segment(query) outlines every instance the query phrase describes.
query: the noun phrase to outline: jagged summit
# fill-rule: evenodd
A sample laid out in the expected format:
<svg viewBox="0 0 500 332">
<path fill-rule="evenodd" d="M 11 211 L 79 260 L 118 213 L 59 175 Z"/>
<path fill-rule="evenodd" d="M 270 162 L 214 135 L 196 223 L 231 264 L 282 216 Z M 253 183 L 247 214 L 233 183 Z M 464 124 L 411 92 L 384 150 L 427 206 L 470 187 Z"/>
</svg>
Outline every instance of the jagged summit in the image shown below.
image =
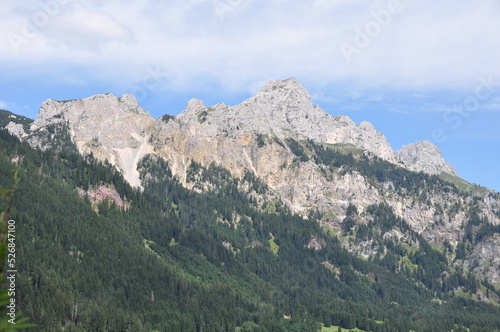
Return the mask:
<svg viewBox="0 0 500 332">
<path fill-rule="evenodd" d="M 284 128 L 293 129 L 287 127 L 294 122 L 312 120 L 318 117 L 325 117 L 326 113 L 319 108 L 313 107 L 310 96 L 306 89 L 294 78 L 282 80 L 273 80 L 266 83 L 257 95 L 246 100 L 240 104 L 232 107 L 227 106 L 222 103 L 207 108 L 202 101 L 197 99 L 192 99 L 188 102 L 186 110 L 177 117 L 182 120 L 188 121 L 195 117 L 209 121 L 204 125 L 213 124 L 221 125 L 223 123 L 239 121 L 242 124 L 238 126 L 239 129 L 252 131 L 257 130 L 265 132 L 273 131 L 278 133 Z"/>
<path fill-rule="evenodd" d="M 216 122 L 222 117 L 229 118 L 239 118 L 253 122 L 251 118 L 266 118 L 266 122 L 276 117 L 285 122 L 291 122 L 295 119 L 302 118 L 307 119 L 311 113 L 317 113 L 324 117 L 325 112 L 314 107 L 309 94 L 305 88 L 294 78 L 280 80 L 273 80 L 266 83 L 260 91 L 254 96 L 233 107 L 229 107 L 222 103 L 207 108 L 202 101 L 198 99 L 191 99 L 188 103 L 185 111 L 180 114 L 180 118 L 189 118 L 193 113 L 197 113 L 208 110 L 212 119 Z M 215 109 L 227 110 L 227 108 L 231 108 L 234 112 L 218 114 Z"/>
<path fill-rule="evenodd" d="M 294 78 L 289 78 L 282 80 L 273 80 L 266 83 L 260 91 L 254 98 L 256 100 L 265 100 L 270 101 L 275 104 L 288 104 L 289 106 L 298 105 L 305 107 L 312 106 L 311 97 L 307 90 Z"/>
<path fill-rule="evenodd" d="M 412 170 L 436 174 L 442 171 L 455 174 L 454 168 L 443 160 L 438 148 L 429 143 L 420 143 L 404 147 L 395 154 L 385 137 L 368 122 L 357 124 L 346 116 L 332 116 L 312 103 L 310 94 L 294 77 L 282 80 L 273 80 L 266 83 L 256 95 L 235 106 L 228 106 L 222 103 L 207 108 L 201 100 L 191 99 L 187 104 L 186 110 L 167 123 L 160 119 L 154 120 L 147 111 L 140 107 L 132 94 L 124 94 L 121 98 L 111 94 L 100 94 L 81 99 L 64 101 L 48 100 L 41 105 L 38 117 L 31 125 L 31 133 L 44 132 L 46 135 L 30 135 L 28 139 L 32 145 L 44 148 L 44 137 L 51 137 L 50 128 L 56 125 L 68 125 L 71 138 L 81 153 L 92 153 L 100 159 L 107 159 L 121 169 L 129 182 L 139 186 L 140 182 L 135 166 L 137 161 L 146 153 L 153 150 L 162 151 L 176 160 L 179 172 L 186 167 L 184 159 L 191 158 L 208 162 L 215 161 L 239 173 L 243 169 L 257 170 L 250 156 L 241 155 L 242 151 L 257 134 L 275 137 L 283 141 L 290 137 L 297 139 L 309 139 L 319 143 L 351 145 L 393 163 L 399 163 Z M 19 138 L 25 135 L 12 125 L 11 128 Z M 178 149 L 175 159 L 172 153 Z"/>
<path fill-rule="evenodd" d="M 99 94 L 81 99 L 59 101 L 57 100 L 49 99 L 42 103 L 37 117 L 32 125 L 32 131 L 45 126 L 49 123 L 59 123 L 65 121 L 74 122 L 79 119 L 88 118 L 92 118 L 94 123 L 93 127 L 99 124 L 97 120 L 106 118 L 112 114 L 116 117 L 120 117 L 122 113 L 133 113 L 145 116 L 149 116 L 149 112 L 141 108 L 132 94 L 124 94 L 121 98 L 109 93 L 106 94 Z"/>
<path fill-rule="evenodd" d="M 284 91 L 295 90 L 301 90 L 306 94 L 308 95 L 308 93 L 305 89 L 296 78 L 292 77 L 291 78 L 283 79 L 279 79 L 271 80 L 265 83 L 261 89 L 261 93 L 269 92 L 274 91 L 280 90 Z"/>
<path fill-rule="evenodd" d="M 206 107 L 203 102 L 204 101 L 195 98 L 191 98 L 193 99 L 190 99 L 187 105 L 186 112 L 194 112 L 202 110 L 206 108 Z"/>
<path fill-rule="evenodd" d="M 234 107 L 237 113 L 251 121 L 256 120 L 259 128 L 271 127 L 275 131 L 281 128 L 285 128 L 298 131 L 308 137 L 310 136 L 308 132 L 302 132 L 307 128 L 302 128 L 304 123 L 307 122 L 312 125 L 326 118 L 328 114 L 319 108 L 313 106 L 310 95 L 304 87 L 294 78 L 282 80 L 274 80 L 266 83 L 257 95 L 246 100 L 242 103 Z"/>
<path fill-rule="evenodd" d="M 191 99 L 186 110 L 177 117 L 181 125 L 188 126 L 190 131 L 202 136 L 213 137 L 218 133 L 222 132 L 233 135 L 240 136 L 246 133 L 258 133 L 285 138 L 290 136 L 301 139 L 310 139 L 317 142 L 335 144 L 351 144 L 389 161 L 395 162 L 394 153 L 384 135 L 380 134 L 370 123 L 362 123 L 358 126 L 347 116 L 332 116 L 317 106 L 314 106 L 306 89 L 294 78 L 282 80 L 274 80 L 266 83 L 258 94 L 233 107 L 227 106 L 221 103 L 211 107 L 205 107 L 201 101 Z"/>
</svg>

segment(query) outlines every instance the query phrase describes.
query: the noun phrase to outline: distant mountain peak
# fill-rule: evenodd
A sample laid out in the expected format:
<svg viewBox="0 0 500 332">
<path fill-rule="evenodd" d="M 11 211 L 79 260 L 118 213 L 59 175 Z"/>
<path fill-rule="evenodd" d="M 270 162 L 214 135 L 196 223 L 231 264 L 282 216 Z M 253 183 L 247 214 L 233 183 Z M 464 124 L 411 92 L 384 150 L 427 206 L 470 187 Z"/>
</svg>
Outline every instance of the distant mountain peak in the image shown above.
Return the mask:
<svg viewBox="0 0 500 332">
<path fill-rule="evenodd" d="M 441 152 L 437 146 L 430 142 L 421 140 L 415 143 L 411 143 L 403 146 L 400 150 L 395 152 L 396 158 L 407 168 L 414 171 L 422 171 L 429 174 L 438 174 L 445 172 L 453 175 L 457 175 L 455 168 L 450 163 L 446 162 L 442 156 Z"/>
<path fill-rule="evenodd" d="M 43 102 L 39 110 L 38 115 L 33 124 L 31 130 L 36 130 L 50 124 L 60 123 L 65 121 L 74 122 L 80 118 L 91 118 L 96 120 L 102 117 L 110 117 L 112 112 L 113 116 L 118 116 L 123 112 L 130 112 L 144 116 L 149 116 L 150 113 L 140 107 L 135 97 L 131 94 L 124 94 L 121 98 L 109 93 L 104 94 L 99 94 L 80 99 L 68 100 L 57 100 L 49 99 Z M 92 124 L 94 126 L 99 124 Z"/>
<path fill-rule="evenodd" d="M 290 78 L 286 79 L 281 79 L 268 81 L 262 88 L 259 93 L 260 94 L 272 93 L 273 94 L 287 94 L 291 92 L 295 92 L 300 93 L 306 96 L 310 97 L 308 91 L 294 78 Z"/>
<path fill-rule="evenodd" d="M 190 99 L 187 105 L 186 111 L 189 112 L 195 111 L 199 111 L 205 109 L 206 107 L 203 102 L 204 101 L 195 98 L 191 98 L 193 99 Z"/>
<path fill-rule="evenodd" d="M 138 106 L 138 103 L 135 97 L 130 93 L 126 93 L 120 98 L 118 98 L 118 100 L 125 103 L 130 106 Z"/>
<path fill-rule="evenodd" d="M 294 111 L 298 110 L 299 108 L 303 110 L 309 110 L 313 107 L 310 94 L 308 92 L 295 78 L 288 78 L 290 79 L 278 80 L 274 80 L 267 82 L 256 96 L 251 98 L 248 100 L 258 104 L 260 103 L 273 108 L 279 108 Z"/>
</svg>

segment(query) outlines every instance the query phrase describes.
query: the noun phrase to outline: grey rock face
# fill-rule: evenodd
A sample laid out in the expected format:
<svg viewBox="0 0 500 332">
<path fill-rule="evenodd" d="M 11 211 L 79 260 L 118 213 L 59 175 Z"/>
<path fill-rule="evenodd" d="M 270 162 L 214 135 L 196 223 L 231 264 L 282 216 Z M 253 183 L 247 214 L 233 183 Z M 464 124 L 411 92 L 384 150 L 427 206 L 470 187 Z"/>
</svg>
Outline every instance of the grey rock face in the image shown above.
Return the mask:
<svg viewBox="0 0 500 332">
<path fill-rule="evenodd" d="M 257 95 L 232 108 L 233 121 L 244 125 L 242 129 L 276 135 L 280 137 L 295 136 L 299 138 L 307 138 L 320 143 L 334 143 L 352 144 L 357 147 L 368 151 L 388 161 L 394 161 L 394 155 L 392 149 L 384 136 L 375 130 L 373 126 L 365 121 L 358 126 L 346 116 L 333 117 L 319 107 L 312 104 L 310 94 L 293 78 L 285 80 L 276 80 L 268 82 Z"/>
<path fill-rule="evenodd" d="M 439 149 L 433 144 L 427 141 L 418 141 L 420 142 L 410 144 L 403 146 L 400 150 L 395 152 L 396 159 L 404 165 L 404 167 L 417 172 L 422 171 L 429 174 L 438 174 L 445 172 L 453 175 L 457 175 L 455 168 L 450 164 L 444 160 Z"/>
<path fill-rule="evenodd" d="M 166 126 L 160 121 L 153 122 L 147 111 L 140 108 L 133 96 L 128 94 L 118 98 L 111 94 L 99 95 L 79 100 L 63 101 L 48 100 L 42 104 L 39 115 L 31 127 L 32 132 L 43 131 L 50 125 L 62 123 L 69 124 L 72 139 L 82 153 L 93 153 L 99 158 L 108 160 L 119 167 L 134 185 L 140 185 L 136 173 L 132 177 L 134 163 L 152 148 L 145 139 L 151 132 L 159 144 L 174 140 L 186 140 L 190 142 L 184 151 L 196 150 L 196 144 L 202 147 L 215 139 L 221 147 L 241 149 L 241 145 L 233 140 L 237 138 L 244 140 L 255 133 L 265 134 L 282 139 L 289 137 L 312 140 L 319 143 L 342 144 L 350 144 L 391 162 L 399 162 L 405 167 L 411 170 L 437 174 L 443 171 L 456 175 L 452 166 L 443 160 L 437 147 L 425 141 L 405 146 L 395 154 L 384 136 L 380 133 L 367 121 L 357 125 L 346 116 L 331 116 L 317 106 L 312 104 L 310 95 L 294 78 L 267 82 L 257 95 L 232 108 L 221 103 L 212 107 L 206 107 L 202 101 L 194 99 L 188 102 L 187 109 Z M 209 159 L 217 160 L 223 151 L 209 151 L 213 154 Z M 44 142 L 33 138 L 31 144 L 42 148 Z M 11 131 L 21 137 L 22 132 L 12 125 Z M 251 168 L 246 161 L 242 159 L 242 166 Z M 158 142 L 162 138 L 167 141 Z"/>
<path fill-rule="evenodd" d="M 5 128 L 6 129 L 10 132 L 9 133 L 15 136 L 20 139 L 22 139 L 27 136 L 22 125 L 17 123 L 11 122 L 9 122 Z"/>
<path fill-rule="evenodd" d="M 124 176 L 132 186 L 140 187 L 139 174 L 136 169 L 137 162 L 145 155 L 151 152 L 147 141 L 149 136 L 146 129 L 151 126 L 153 121 L 148 112 L 139 107 L 134 97 L 128 93 L 120 98 L 110 94 L 102 94 L 78 100 L 64 101 L 47 100 L 41 106 L 38 117 L 31 126 L 31 133 L 46 132 L 51 125 L 66 124 L 69 128 L 71 138 L 79 150 L 83 154 L 93 153 L 96 157 L 102 160 L 107 159 L 121 170 Z M 38 134 L 29 142 L 35 146 L 43 147 L 44 142 L 39 141 Z"/>
<path fill-rule="evenodd" d="M 491 283 L 496 284 L 500 283 L 500 256 L 498 255 L 500 247 L 500 234 L 494 234 L 494 235 L 480 242 L 474 249 L 472 253 L 468 258 L 465 264 L 468 268 L 474 270 L 478 274 L 487 278 Z"/>
</svg>

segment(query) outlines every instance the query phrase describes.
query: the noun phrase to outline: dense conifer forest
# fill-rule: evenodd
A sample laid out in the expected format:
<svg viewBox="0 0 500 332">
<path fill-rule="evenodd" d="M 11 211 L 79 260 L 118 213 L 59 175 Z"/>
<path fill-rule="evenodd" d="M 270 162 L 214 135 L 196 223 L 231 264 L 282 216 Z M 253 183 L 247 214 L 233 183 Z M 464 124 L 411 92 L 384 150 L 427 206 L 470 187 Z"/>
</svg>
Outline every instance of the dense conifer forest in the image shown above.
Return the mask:
<svg viewBox="0 0 500 332">
<path fill-rule="evenodd" d="M 210 183 L 209 190 L 186 189 L 172 173 L 166 161 L 148 156 L 139 165 L 144 191 L 131 188 L 115 168 L 90 156 L 82 157 L 68 145 L 59 151 L 38 151 L 2 130 L 0 134 L 0 184 L 2 188 L 14 188 L 13 172 L 18 171 L 19 180 L 9 217 L 17 221 L 18 302 L 24 315 L 38 325 L 31 331 L 208 331 L 320 331 L 322 325 L 369 331 L 500 331 L 500 307 L 455 295 L 456 287 L 472 294 L 477 287 L 486 287 L 492 292 L 497 292 L 494 287 L 469 275 L 449 270 L 446 254 L 433 247 L 416 233 L 385 204 L 372 205 L 366 211 L 372 222 L 361 225 L 356 222 L 358 210 L 350 205 L 344 225 L 345 231 L 360 239 L 374 237 L 386 254 L 367 259 L 358 258 L 342 248 L 338 237 L 324 232 L 319 223 L 320 213 L 311 212 L 306 218 L 291 213 L 282 202 L 264 195 L 269 189 L 251 173 L 239 179 L 232 177 L 228 171 L 213 164 L 205 167 L 193 161 L 187 173 L 189 181 L 201 185 Z M 416 190 L 416 183 L 423 180 L 440 190 L 459 190 L 438 178 L 396 169 L 388 171 L 381 161 L 353 157 L 317 146 L 307 146 L 325 167 L 343 167 L 361 170 L 374 178 L 391 177 L 393 181 L 400 181 L 402 190 Z M 114 188 L 125 202 L 127 209 L 106 201 L 96 204 L 80 193 L 103 184 Z M 381 237 L 384 231 L 395 227 L 412 235 L 419 244 L 418 250 L 413 250 Z M 300 143 L 290 141 L 300 161 L 310 158 Z M 320 249 L 307 248 L 312 238 L 323 244 Z M 404 257 L 411 261 L 406 268 L 397 263 Z"/>
</svg>

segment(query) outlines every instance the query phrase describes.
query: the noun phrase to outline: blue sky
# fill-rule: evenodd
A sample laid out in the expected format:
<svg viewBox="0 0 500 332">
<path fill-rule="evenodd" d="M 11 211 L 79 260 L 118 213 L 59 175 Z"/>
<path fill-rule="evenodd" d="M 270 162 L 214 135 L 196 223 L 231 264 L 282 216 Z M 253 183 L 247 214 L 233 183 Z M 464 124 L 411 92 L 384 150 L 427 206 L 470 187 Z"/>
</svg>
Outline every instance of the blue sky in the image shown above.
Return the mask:
<svg viewBox="0 0 500 332">
<path fill-rule="evenodd" d="M 119 96 L 130 91 L 154 117 L 181 112 L 190 98 L 200 98 L 209 106 L 221 102 L 234 105 L 255 94 L 267 80 L 296 77 L 311 93 L 314 102 L 333 115 L 349 115 L 355 122 L 370 121 L 386 136 L 395 150 L 406 144 L 424 139 L 434 142 L 464 179 L 500 191 L 500 178 L 497 171 L 500 164 L 500 38 L 495 37 L 500 29 L 500 3 L 496 0 L 469 1 L 455 0 L 394 0 L 378 1 L 356 0 L 177 0 L 168 1 L 138 0 L 126 4 L 117 0 L 84 1 L 60 0 L 2 0 L 0 7 L 0 107 L 34 118 L 44 99 L 72 99 L 110 92 Z"/>
</svg>

